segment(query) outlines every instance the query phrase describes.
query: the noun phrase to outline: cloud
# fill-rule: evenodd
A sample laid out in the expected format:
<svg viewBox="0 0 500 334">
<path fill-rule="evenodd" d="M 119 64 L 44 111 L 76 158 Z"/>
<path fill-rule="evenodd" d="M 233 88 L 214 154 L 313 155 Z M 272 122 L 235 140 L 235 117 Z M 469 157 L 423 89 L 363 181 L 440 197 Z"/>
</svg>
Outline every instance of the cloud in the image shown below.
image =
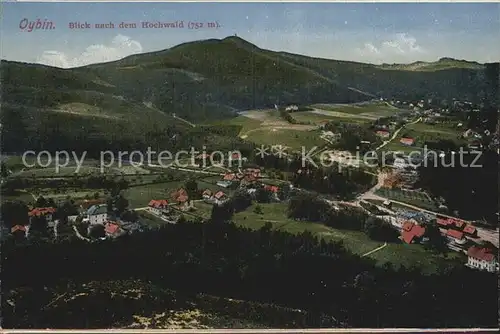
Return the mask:
<svg viewBox="0 0 500 334">
<path fill-rule="evenodd" d="M 372 43 L 365 43 L 363 48 L 358 48 L 357 50 L 360 55 L 364 57 L 374 58 L 380 61 L 386 62 L 391 60 L 400 61 L 410 60 L 417 55 L 420 55 L 426 52 L 417 42 L 415 38 L 405 33 L 398 34 L 392 39 L 384 41 L 376 45 Z"/>
<path fill-rule="evenodd" d="M 74 57 L 69 56 L 68 54 L 64 52 L 51 50 L 49 51 L 44 51 L 42 55 L 38 57 L 36 62 L 47 65 L 64 68 L 68 68 L 82 66 L 90 64 L 117 60 L 133 54 L 141 53 L 143 49 L 141 45 L 138 41 L 133 40 L 129 37 L 119 34 L 113 38 L 109 45 L 99 44 L 90 45 L 80 54 Z"/>
</svg>

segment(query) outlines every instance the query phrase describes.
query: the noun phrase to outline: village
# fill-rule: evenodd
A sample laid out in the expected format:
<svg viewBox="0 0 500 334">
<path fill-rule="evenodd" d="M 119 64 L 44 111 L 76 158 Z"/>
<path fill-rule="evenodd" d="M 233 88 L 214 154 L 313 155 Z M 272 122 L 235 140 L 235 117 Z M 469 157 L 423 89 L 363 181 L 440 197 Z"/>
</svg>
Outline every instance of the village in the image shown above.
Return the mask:
<svg viewBox="0 0 500 334">
<path fill-rule="evenodd" d="M 416 179 L 415 171 L 395 166 L 386 170 L 375 186 L 352 202 L 338 201 L 322 198 L 337 210 L 344 208 L 355 208 L 369 215 L 387 222 L 400 234 L 400 242 L 415 247 L 421 247 L 429 241 L 425 230 L 434 225 L 446 239 L 446 245 L 450 250 L 467 255 L 466 266 L 495 273 L 500 269 L 495 251 L 498 247 L 498 239 L 491 231 L 463 220 L 444 215 L 396 200 L 389 200 L 388 191 L 406 192 L 417 198 L 425 196 L 410 188 Z M 267 193 L 270 202 L 279 203 L 288 201 L 290 195 L 282 191 L 283 187 L 301 192 L 308 191 L 295 187 L 292 183 L 283 182 L 279 185 L 270 184 L 269 179 L 262 168 L 250 167 L 220 174 L 219 179 L 211 189 L 198 189 L 192 199 L 187 188 L 182 187 L 171 193 L 169 198 L 150 198 L 147 207 L 131 208 L 131 212 L 141 212 L 167 224 L 176 224 L 180 219 L 185 220 L 186 215 L 196 217 L 201 221 L 205 218 L 197 212 L 198 203 L 202 203 L 206 206 L 222 206 L 230 201 L 235 191 L 242 191 L 248 194 L 254 202 L 261 192 Z M 99 199 L 83 200 L 78 207 L 78 214 L 68 216 L 67 220 L 76 236 L 83 241 L 94 242 L 143 231 L 152 228 L 143 222 L 143 216 L 134 215 L 123 215 L 119 218 L 109 209 L 105 200 Z M 9 232 L 15 238 L 29 238 L 31 223 L 42 216 L 47 222 L 47 227 L 57 239 L 60 222 L 56 217 L 57 207 L 34 207 L 29 210 L 30 225 L 14 225 Z"/>
</svg>

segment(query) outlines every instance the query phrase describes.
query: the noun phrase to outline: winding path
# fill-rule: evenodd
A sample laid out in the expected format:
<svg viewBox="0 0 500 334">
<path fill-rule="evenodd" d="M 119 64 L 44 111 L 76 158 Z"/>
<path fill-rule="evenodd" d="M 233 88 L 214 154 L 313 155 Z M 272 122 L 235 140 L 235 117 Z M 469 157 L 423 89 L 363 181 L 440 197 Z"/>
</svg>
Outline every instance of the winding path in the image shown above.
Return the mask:
<svg viewBox="0 0 500 334">
<path fill-rule="evenodd" d="M 383 245 L 368 252 L 362 255 L 361 257 L 364 257 L 376 252 L 380 250 L 381 250 L 387 246 L 387 242 L 386 241 Z"/>
</svg>

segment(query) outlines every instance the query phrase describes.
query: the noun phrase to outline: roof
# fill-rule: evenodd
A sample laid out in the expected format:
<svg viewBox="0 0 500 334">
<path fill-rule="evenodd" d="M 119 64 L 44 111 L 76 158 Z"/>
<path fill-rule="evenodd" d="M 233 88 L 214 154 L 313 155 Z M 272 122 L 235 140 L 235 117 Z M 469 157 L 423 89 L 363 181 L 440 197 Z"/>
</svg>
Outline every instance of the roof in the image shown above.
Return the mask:
<svg viewBox="0 0 500 334">
<path fill-rule="evenodd" d="M 279 187 L 272 185 L 267 185 L 263 187 L 265 188 L 263 189 L 265 189 L 274 193 L 278 192 L 279 188 Z"/>
<path fill-rule="evenodd" d="M 459 228 L 462 228 L 465 224 L 466 223 L 460 220 L 453 220 L 454 225 Z"/>
<path fill-rule="evenodd" d="M 187 191 L 183 188 L 179 188 L 178 190 L 172 193 L 172 198 L 173 196 L 174 201 L 181 202 L 185 202 L 188 200 L 188 196 Z"/>
<path fill-rule="evenodd" d="M 120 228 L 120 226 L 118 224 L 114 223 L 107 223 L 105 227 L 105 232 L 109 234 L 113 234 L 117 232 Z"/>
<path fill-rule="evenodd" d="M 445 219 L 437 218 L 437 224 L 444 226 L 447 226 L 453 224 L 453 222 L 448 219 Z"/>
<path fill-rule="evenodd" d="M 17 231 L 27 232 L 26 231 L 26 227 L 22 225 L 16 225 L 11 228 L 11 233 L 13 233 Z"/>
<path fill-rule="evenodd" d="M 30 211 L 29 211 L 28 215 L 31 217 L 32 216 L 42 216 L 47 214 L 51 214 L 56 212 L 56 209 L 52 207 L 43 207 L 41 208 L 35 208 Z"/>
<path fill-rule="evenodd" d="M 473 246 L 468 249 L 467 255 L 476 259 L 485 261 L 490 262 L 494 260 L 495 258 L 494 254 L 492 253 L 490 249 Z"/>
<path fill-rule="evenodd" d="M 461 240 L 462 238 L 463 240 L 463 232 L 451 229 L 447 230 L 447 236 L 449 236 L 453 238 Z"/>
<path fill-rule="evenodd" d="M 203 195 L 207 195 L 211 196 L 212 195 L 212 191 L 209 189 L 205 189 L 202 194 Z"/>
<path fill-rule="evenodd" d="M 227 195 L 223 192 L 221 191 L 219 191 L 213 196 L 217 199 L 220 199 L 225 196 Z"/>
<path fill-rule="evenodd" d="M 81 204 L 81 206 L 85 209 L 87 209 L 93 205 L 100 204 L 104 204 L 104 200 L 100 199 L 94 199 L 92 200 L 84 200 Z"/>
<path fill-rule="evenodd" d="M 425 232 L 425 228 L 412 222 L 406 221 L 403 225 L 403 229 L 402 236 L 403 240 L 407 243 L 411 243 L 412 242 L 414 238 L 419 238 L 423 236 Z"/>
<path fill-rule="evenodd" d="M 389 131 L 383 130 L 380 130 L 376 131 L 376 134 L 381 135 L 388 135 L 389 133 Z"/>
<path fill-rule="evenodd" d="M 472 225 L 470 224 L 468 224 L 464 227 L 463 232 L 470 234 L 474 234 L 476 232 L 476 228 Z"/>
<path fill-rule="evenodd" d="M 88 215 L 93 215 L 106 214 L 107 212 L 107 206 L 106 204 L 103 204 L 99 205 L 94 205 L 89 208 L 87 212 Z"/>
<path fill-rule="evenodd" d="M 406 144 L 412 144 L 414 143 L 414 139 L 412 138 L 401 138 L 400 141 L 401 143 Z"/>
<path fill-rule="evenodd" d="M 168 206 L 168 201 L 163 199 L 161 200 L 151 200 L 148 204 L 149 207 L 162 208 Z"/>
<path fill-rule="evenodd" d="M 228 173 L 224 175 L 223 180 L 228 181 L 232 181 L 236 179 L 237 177 L 235 173 Z"/>
</svg>

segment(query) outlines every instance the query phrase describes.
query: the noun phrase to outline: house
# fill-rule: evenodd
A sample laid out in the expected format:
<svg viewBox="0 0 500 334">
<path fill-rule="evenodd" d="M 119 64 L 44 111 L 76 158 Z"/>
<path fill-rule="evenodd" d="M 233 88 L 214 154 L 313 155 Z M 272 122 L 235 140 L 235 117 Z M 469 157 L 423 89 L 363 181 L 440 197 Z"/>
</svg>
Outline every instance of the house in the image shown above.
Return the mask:
<svg viewBox="0 0 500 334">
<path fill-rule="evenodd" d="M 89 223 L 90 225 L 103 224 L 105 223 L 108 218 L 108 209 L 106 204 L 103 204 L 99 205 L 94 205 L 90 207 L 87 211 L 85 216 L 82 221 L 83 222 Z"/>
<path fill-rule="evenodd" d="M 477 229 L 472 225 L 470 224 L 468 224 L 464 227 L 463 232 L 469 236 L 476 237 L 477 235 Z"/>
<path fill-rule="evenodd" d="M 401 238 L 406 244 L 416 243 L 420 242 L 422 240 L 425 233 L 425 228 L 412 222 L 408 221 L 406 221 L 403 225 L 402 229 Z"/>
<path fill-rule="evenodd" d="M 213 197 L 216 204 L 220 205 L 226 202 L 228 199 L 227 195 L 223 192 L 222 191 L 218 191 Z"/>
<path fill-rule="evenodd" d="M 376 131 L 376 135 L 377 135 L 382 138 L 388 138 L 390 134 L 388 131 L 382 130 L 378 130 L 380 131 Z"/>
<path fill-rule="evenodd" d="M 464 234 L 463 232 L 452 229 L 448 229 L 446 233 L 447 238 L 452 242 L 459 244 L 463 244 L 467 242 L 468 241 L 464 238 Z"/>
<path fill-rule="evenodd" d="M 91 200 L 85 200 L 82 202 L 81 202 L 80 206 L 82 210 L 88 210 L 91 206 L 96 205 L 105 204 L 105 201 L 101 199 L 95 199 Z"/>
<path fill-rule="evenodd" d="M 437 217 L 436 222 L 439 226 L 439 227 L 443 228 L 447 228 L 453 225 L 453 221 L 449 219 L 438 218 Z"/>
<path fill-rule="evenodd" d="M 210 199 L 213 195 L 212 191 L 209 189 L 205 189 L 202 194 L 202 198 L 205 199 Z"/>
<path fill-rule="evenodd" d="M 298 111 L 299 109 L 297 105 L 291 105 L 287 107 L 286 106 L 285 110 L 291 112 Z"/>
<path fill-rule="evenodd" d="M 48 222 L 52 221 L 53 217 L 53 215 L 56 211 L 56 209 L 51 207 L 44 207 L 42 208 L 33 208 L 30 212 L 29 210 L 28 215 L 30 218 L 35 217 L 45 217 Z"/>
<path fill-rule="evenodd" d="M 117 237 L 123 234 L 124 232 L 123 228 L 122 230 L 120 226 L 120 225 L 115 222 L 110 222 L 110 221 L 105 224 L 105 232 L 106 236 L 111 237 Z"/>
<path fill-rule="evenodd" d="M 160 215 L 164 213 L 168 213 L 169 211 L 168 201 L 163 199 L 161 200 L 152 200 L 148 203 L 148 207 L 147 209 L 148 211 L 157 215 Z"/>
<path fill-rule="evenodd" d="M 414 139 L 412 138 L 404 137 L 400 139 L 400 143 L 407 146 L 412 146 L 414 143 Z"/>
<path fill-rule="evenodd" d="M 25 237 L 27 236 L 27 232 L 29 227 L 21 225 L 16 225 L 11 228 L 11 234 L 15 237 Z"/>
<path fill-rule="evenodd" d="M 174 202 L 175 202 L 179 205 L 184 205 L 189 201 L 189 197 L 187 191 L 183 188 L 179 188 L 179 189 L 171 194 L 171 196 Z"/>
<path fill-rule="evenodd" d="M 467 266 L 481 270 L 485 270 L 491 272 L 499 271 L 499 265 L 498 260 L 494 253 L 490 249 L 477 247 L 478 246 L 474 246 L 469 248 L 467 252 L 468 258 Z"/>
</svg>

